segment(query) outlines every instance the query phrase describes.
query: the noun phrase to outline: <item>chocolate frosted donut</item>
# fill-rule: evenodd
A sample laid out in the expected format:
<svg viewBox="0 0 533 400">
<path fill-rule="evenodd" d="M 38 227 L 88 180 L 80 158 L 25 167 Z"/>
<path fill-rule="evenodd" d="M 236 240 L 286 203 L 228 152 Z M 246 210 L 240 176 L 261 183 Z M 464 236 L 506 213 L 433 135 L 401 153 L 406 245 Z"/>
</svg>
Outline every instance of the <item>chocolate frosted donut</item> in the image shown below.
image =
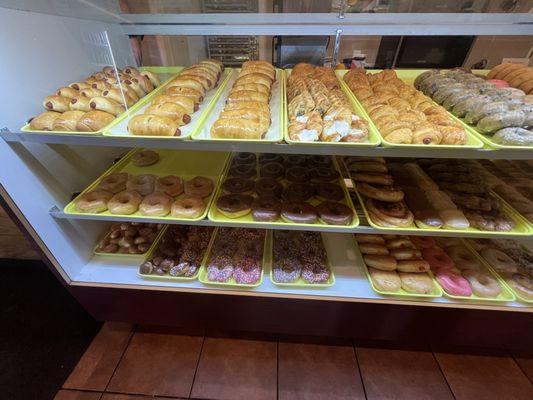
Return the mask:
<svg viewBox="0 0 533 400">
<path fill-rule="evenodd" d="M 234 156 L 233 160 L 233 164 L 237 165 L 244 164 L 251 165 L 249 164 L 254 164 L 256 161 L 256 156 L 254 153 L 246 152 L 241 152 L 243 153 L 238 153 Z"/>
<path fill-rule="evenodd" d="M 306 159 L 305 156 L 301 155 L 297 155 L 293 154 L 294 155 L 287 155 L 284 161 L 284 164 L 287 168 L 299 166 L 303 167 L 306 163 Z"/>
<path fill-rule="evenodd" d="M 270 222 L 275 221 L 279 218 L 281 209 L 281 203 L 279 199 L 274 196 L 270 195 L 259 196 L 259 197 L 255 199 L 252 205 L 252 216 L 254 220 L 259 221 L 265 221 Z"/>
<path fill-rule="evenodd" d="M 283 176 L 285 171 L 283 165 L 280 163 L 275 162 L 271 162 L 269 163 L 263 164 L 260 168 L 260 176 L 266 178 L 279 178 Z"/>
<path fill-rule="evenodd" d="M 256 181 L 255 186 L 255 192 L 260 196 L 267 195 L 280 196 L 283 191 L 283 186 L 276 179 L 270 178 L 261 178 Z"/>
<path fill-rule="evenodd" d="M 285 199 L 291 202 L 295 202 L 306 201 L 313 197 L 315 192 L 313 186 L 309 184 L 305 183 L 293 183 L 286 188 L 284 192 L 284 199 Z"/>
<path fill-rule="evenodd" d="M 299 223 L 309 224 L 317 222 L 317 212 L 315 208 L 308 203 L 304 202 L 290 202 L 288 201 L 283 203 L 281 213 L 282 217 L 290 222 Z"/>
<path fill-rule="evenodd" d="M 318 205 L 317 209 L 320 219 L 327 224 L 336 225 L 347 225 L 351 223 L 353 219 L 353 211 L 349 207 L 344 204 L 336 202 L 330 201 L 325 201 Z"/>
<path fill-rule="evenodd" d="M 293 167 L 288 169 L 287 170 L 285 176 L 288 181 L 295 183 L 300 183 L 307 182 L 310 178 L 309 176 L 308 169 L 303 167 Z"/>
<path fill-rule="evenodd" d="M 332 161 L 331 156 L 317 155 L 309 155 L 306 160 L 307 162 L 307 166 L 311 168 L 318 167 L 329 167 L 332 165 Z"/>
<path fill-rule="evenodd" d="M 273 162 L 279 163 L 283 163 L 283 156 L 279 154 L 269 153 L 264 153 L 259 156 L 259 163 L 261 164 Z"/>
<path fill-rule="evenodd" d="M 338 179 L 340 177 L 340 173 L 337 171 L 331 168 L 327 167 L 318 167 L 311 170 L 311 176 L 312 180 L 320 182 L 331 182 Z"/>
<path fill-rule="evenodd" d="M 324 200 L 339 201 L 344 198 L 344 193 L 342 189 L 339 185 L 331 183 L 321 183 L 316 185 L 317 196 Z"/>
<path fill-rule="evenodd" d="M 238 218 L 247 215 L 251 210 L 251 206 L 254 199 L 251 195 L 233 194 L 225 195 L 219 197 L 216 204 L 219 211 L 224 215 L 229 218 Z"/>
<path fill-rule="evenodd" d="M 232 166 L 229 170 L 229 174 L 233 177 L 248 179 L 256 176 L 256 169 L 254 164 L 248 165 L 250 164 L 240 164 Z"/>
<path fill-rule="evenodd" d="M 254 181 L 248 179 L 236 178 L 228 178 L 222 185 L 223 191 L 234 194 L 250 194 L 253 190 L 255 185 Z"/>
</svg>

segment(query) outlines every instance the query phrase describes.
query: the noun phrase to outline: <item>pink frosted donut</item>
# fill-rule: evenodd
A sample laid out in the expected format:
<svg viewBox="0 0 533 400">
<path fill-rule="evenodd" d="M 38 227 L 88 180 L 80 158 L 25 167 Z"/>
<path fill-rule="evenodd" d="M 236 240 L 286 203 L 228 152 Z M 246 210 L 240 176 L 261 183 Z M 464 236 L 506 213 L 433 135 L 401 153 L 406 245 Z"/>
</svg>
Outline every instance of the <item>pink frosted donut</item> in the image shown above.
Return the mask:
<svg viewBox="0 0 533 400">
<path fill-rule="evenodd" d="M 422 252 L 422 257 L 429 263 L 432 270 L 451 270 L 454 266 L 453 260 L 442 250 L 437 248 L 423 248 L 421 252 Z"/>
<path fill-rule="evenodd" d="M 431 248 L 435 246 L 436 244 L 435 240 L 431 237 L 415 236 L 410 236 L 409 238 L 411 241 L 417 248 L 422 249 Z"/>
<path fill-rule="evenodd" d="M 470 286 L 467 280 L 460 275 L 456 273 L 446 270 L 439 270 L 436 274 L 436 278 L 438 282 L 441 286 L 448 294 L 452 295 L 468 297 L 472 295 L 472 291 Z"/>
</svg>

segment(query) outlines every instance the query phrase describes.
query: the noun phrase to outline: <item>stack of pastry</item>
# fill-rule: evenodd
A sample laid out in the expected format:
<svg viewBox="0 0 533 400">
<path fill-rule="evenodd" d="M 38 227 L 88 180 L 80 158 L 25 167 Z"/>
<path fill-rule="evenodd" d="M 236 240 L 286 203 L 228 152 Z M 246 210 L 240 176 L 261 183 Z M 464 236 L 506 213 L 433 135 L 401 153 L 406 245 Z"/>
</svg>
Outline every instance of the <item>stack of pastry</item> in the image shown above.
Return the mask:
<svg viewBox="0 0 533 400">
<path fill-rule="evenodd" d="M 243 65 L 233 86 L 227 98 L 225 107 L 211 127 L 211 137 L 226 139 L 262 139 L 269 129 L 271 123 L 270 102 L 272 87 L 276 79 L 276 72 L 272 64 L 265 61 L 246 61 Z"/>
<path fill-rule="evenodd" d="M 503 63 L 493 68 L 487 75 L 487 79 L 492 80 L 502 80 L 508 83 L 512 87 L 520 89 L 526 94 L 533 95 L 533 67 L 527 67 L 521 64 L 507 63 Z"/>
<path fill-rule="evenodd" d="M 433 280 L 428 274 L 431 266 L 422 257 L 421 253 L 407 236 L 356 234 L 356 239 L 374 286 L 380 291 L 396 293 L 403 289 L 406 293 L 419 294 L 429 294 L 435 291 L 435 287 Z"/>
<path fill-rule="evenodd" d="M 99 253 L 120 254 L 143 254 L 147 252 L 156 238 L 158 231 L 164 226 L 160 224 L 154 224 L 134 222 L 125 222 L 123 223 L 114 223 L 104 237 L 98 244 L 95 251 Z"/>
<path fill-rule="evenodd" d="M 147 136 L 181 136 L 180 127 L 191 122 L 191 115 L 198 110 L 207 92 L 216 86 L 224 68 L 223 64 L 215 60 L 205 60 L 183 70 L 179 76 L 166 85 L 165 93 L 155 97 L 142 114 L 134 116 L 128 123 L 128 130 L 132 135 Z"/>
<path fill-rule="evenodd" d="M 296 141 L 360 142 L 368 138 L 368 125 L 366 121 L 355 114 L 345 95 L 341 90 L 333 69 L 322 67 L 315 67 L 309 64 L 302 63 L 296 65 L 287 81 L 288 118 L 289 122 L 288 131 L 290 139 Z"/>
<path fill-rule="evenodd" d="M 124 112 L 126 108 L 130 107 L 160 84 L 159 76 L 149 71 L 140 72 L 136 68 L 129 66 L 122 70 L 107 66 L 103 70 L 92 75 L 83 81 L 75 82 L 67 86 L 58 89 L 55 94 L 45 98 L 42 104 L 47 111 L 32 119 L 30 123 L 30 129 L 34 130 L 57 131 L 74 131 L 93 132 L 98 131 L 113 121 L 116 116 Z"/>
<path fill-rule="evenodd" d="M 400 144 L 463 145 L 467 142 L 467 135 L 462 125 L 451 119 L 444 108 L 435 104 L 431 99 L 410 85 L 405 83 L 397 77 L 394 70 L 385 70 L 376 74 L 367 74 L 364 69 L 353 69 L 344 76 L 345 81 L 365 108 L 387 142 Z"/>
</svg>

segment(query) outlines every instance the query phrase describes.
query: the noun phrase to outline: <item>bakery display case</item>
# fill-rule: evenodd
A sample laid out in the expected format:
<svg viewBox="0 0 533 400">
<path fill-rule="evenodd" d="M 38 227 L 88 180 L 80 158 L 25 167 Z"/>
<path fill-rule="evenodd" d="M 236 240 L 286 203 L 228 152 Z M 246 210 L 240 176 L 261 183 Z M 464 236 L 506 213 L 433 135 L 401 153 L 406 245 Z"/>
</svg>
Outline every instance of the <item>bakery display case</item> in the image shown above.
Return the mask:
<svg viewBox="0 0 533 400">
<path fill-rule="evenodd" d="M 504 315 L 533 311 L 533 167 L 531 156 L 533 117 L 532 68 L 491 58 L 485 69 L 471 69 L 467 62 L 450 70 L 360 68 L 351 53 L 354 39 L 380 42 L 382 37 L 435 37 L 439 36 L 505 37 L 533 38 L 533 2 L 521 1 L 507 10 L 498 2 L 428 2 L 427 8 L 408 1 L 353 2 L 233 1 L 146 2 L 142 1 L 72 1 L 0 1 L 0 26 L 4 36 L 1 81 L 7 92 L 0 116 L 1 191 L 5 203 L 41 251 L 53 271 L 96 318 L 183 324 L 201 317 L 128 308 L 127 304 L 176 304 L 186 300 L 207 318 L 223 319 L 228 314 L 221 308 L 205 310 L 208 302 L 245 309 L 252 304 L 262 310 L 278 310 L 285 321 L 293 307 L 330 309 L 323 322 L 326 330 L 345 318 L 346 307 L 378 307 L 386 316 L 385 306 L 408 310 L 492 311 Z M 288 65 L 280 54 L 298 60 L 298 37 L 312 38 L 301 47 L 306 55 L 314 42 L 319 66 L 301 60 Z M 254 318 L 229 325 L 247 329 L 264 329 L 268 323 Z"/>
</svg>

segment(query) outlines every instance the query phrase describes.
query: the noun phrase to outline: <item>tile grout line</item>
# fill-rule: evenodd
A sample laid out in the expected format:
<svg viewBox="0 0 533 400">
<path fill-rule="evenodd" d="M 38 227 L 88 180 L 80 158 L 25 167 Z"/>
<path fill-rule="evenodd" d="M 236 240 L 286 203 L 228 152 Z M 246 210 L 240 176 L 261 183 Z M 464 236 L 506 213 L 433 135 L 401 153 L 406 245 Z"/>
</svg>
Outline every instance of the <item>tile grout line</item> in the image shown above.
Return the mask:
<svg viewBox="0 0 533 400">
<path fill-rule="evenodd" d="M 195 368 L 191 385 L 189 392 L 188 399 L 191 399 L 194 385 L 201 358 L 203 350 L 204 345 L 206 338 L 205 334 L 205 330 L 204 329 L 204 334 L 202 340 L 202 342 L 198 356 L 197 362 Z"/>
<path fill-rule="evenodd" d="M 359 375 L 363 390 L 363 394 L 366 400 L 368 398 L 364 381 L 361 367 L 358 358 L 357 353 L 357 349 L 353 338 L 351 338 L 352 349 L 354 354 Z"/>
<path fill-rule="evenodd" d="M 514 355 L 507 349 L 505 349 L 505 351 L 508 355 L 518 367 L 519 369 L 522 373 L 530 382 L 533 386 L 533 379 L 531 378 L 530 377 L 522 367 L 518 361 L 516 360 Z"/>
<path fill-rule="evenodd" d="M 116 365 L 113 370 L 113 371 L 108 380 L 104 389 L 103 393 L 107 392 L 107 390 L 111 381 L 115 374 L 130 344 L 137 330 L 137 326 L 136 323 L 133 327 L 133 328 L 127 343 Z"/>
<path fill-rule="evenodd" d="M 448 381 L 444 372 L 441 365 L 440 364 L 431 344 L 432 343 L 428 343 L 429 349 L 433 357 L 445 382 L 453 398 L 456 399 L 456 397 L 452 387 Z"/>
</svg>

